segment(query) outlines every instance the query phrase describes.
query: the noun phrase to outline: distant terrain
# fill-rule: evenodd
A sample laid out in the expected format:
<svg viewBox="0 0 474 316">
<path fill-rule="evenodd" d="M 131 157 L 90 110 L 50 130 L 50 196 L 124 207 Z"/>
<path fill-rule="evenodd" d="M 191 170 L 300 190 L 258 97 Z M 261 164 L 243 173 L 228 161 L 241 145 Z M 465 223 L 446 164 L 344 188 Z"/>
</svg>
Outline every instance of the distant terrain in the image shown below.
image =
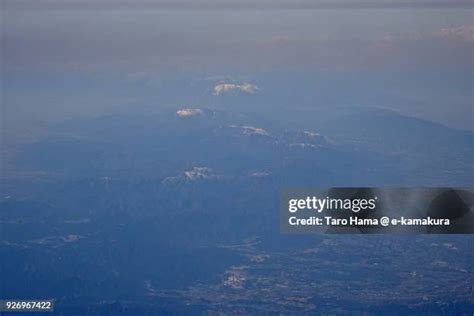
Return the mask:
<svg viewBox="0 0 474 316">
<path fill-rule="evenodd" d="M 474 134 L 375 108 L 334 108 L 325 112 L 305 110 L 289 112 L 284 124 L 273 118 L 222 108 L 169 108 L 146 115 L 102 115 L 47 125 L 34 141 L 7 145 L 2 178 L 0 252 L 2 258 L 0 296 L 16 298 L 56 298 L 58 314 L 128 314 L 169 312 L 252 313 L 323 312 L 343 313 L 364 311 L 369 314 L 390 313 L 395 309 L 406 314 L 465 313 L 474 308 L 473 287 L 474 255 L 471 236 L 289 236 L 279 234 L 278 189 L 290 185 L 335 186 L 472 186 L 472 146 Z"/>
</svg>

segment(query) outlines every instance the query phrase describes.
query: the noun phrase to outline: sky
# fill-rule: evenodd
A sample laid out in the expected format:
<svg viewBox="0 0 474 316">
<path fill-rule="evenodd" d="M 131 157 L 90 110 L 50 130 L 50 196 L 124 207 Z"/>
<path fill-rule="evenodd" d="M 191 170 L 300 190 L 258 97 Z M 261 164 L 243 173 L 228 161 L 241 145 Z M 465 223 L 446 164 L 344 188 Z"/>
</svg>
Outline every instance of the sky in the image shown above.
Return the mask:
<svg viewBox="0 0 474 316">
<path fill-rule="evenodd" d="M 226 1 L 214 0 L 110 0 L 37 0 L 33 1 L 29 0 L 3 0 L 2 4 L 5 8 L 18 9 L 76 9 L 80 8 L 93 9 L 128 8 L 126 9 L 147 8 L 172 8 L 211 9 L 219 8 L 232 9 L 240 8 L 249 9 L 261 8 L 266 9 L 292 9 L 325 8 L 368 8 L 372 7 L 399 8 L 403 7 L 408 8 L 472 8 L 472 1 L 464 0 L 228 0 Z"/>
<path fill-rule="evenodd" d="M 173 75 L 207 77 L 216 75 L 253 77 L 292 74 L 300 74 L 304 77 L 326 74 L 335 79 L 334 92 L 353 84 L 343 78 L 354 78 L 367 84 L 362 93 L 371 93 L 370 86 L 384 80 L 388 83 L 385 97 L 394 99 L 389 104 L 400 103 L 399 109 L 452 126 L 468 129 L 472 128 L 474 31 L 473 6 L 471 1 L 413 1 L 403 0 L 305 1 L 268 0 L 246 1 L 232 0 L 227 2 L 211 0 L 161 1 L 110 1 L 2 0 L 1 27 L 3 111 L 6 117 L 28 112 L 49 115 L 48 104 L 61 102 L 53 108 L 60 112 L 80 112 L 80 104 L 87 103 L 99 108 L 107 102 L 117 102 L 113 86 L 126 81 L 147 83 L 164 80 Z M 89 87 L 101 86 L 108 81 L 107 98 Z M 300 82 L 291 80 L 288 85 L 298 86 Z M 120 93 L 120 102 L 126 102 L 126 96 Z M 410 105 L 416 103 L 418 107 L 410 112 Z M 448 108 L 453 110 L 443 122 Z"/>
</svg>

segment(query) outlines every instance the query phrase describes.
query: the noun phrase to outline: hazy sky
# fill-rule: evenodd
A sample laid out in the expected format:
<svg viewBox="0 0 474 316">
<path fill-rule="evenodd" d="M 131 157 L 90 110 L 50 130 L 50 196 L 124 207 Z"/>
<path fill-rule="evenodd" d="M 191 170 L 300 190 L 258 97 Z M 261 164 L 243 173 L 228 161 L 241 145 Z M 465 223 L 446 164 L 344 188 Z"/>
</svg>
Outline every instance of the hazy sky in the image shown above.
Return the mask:
<svg viewBox="0 0 474 316">
<path fill-rule="evenodd" d="M 464 128 L 472 124 L 472 108 L 474 29 L 472 1 L 446 1 L 370 0 L 338 1 L 271 1 L 267 0 L 243 1 L 190 0 L 186 1 L 46 1 L 3 0 L 1 21 L 2 75 L 5 108 L 11 113 L 20 107 L 29 108 L 28 102 L 44 103 L 36 107 L 45 107 L 65 91 L 67 96 L 75 95 L 78 101 L 86 95 L 83 83 L 74 85 L 74 78 L 85 75 L 90 82 L 128 78 L 165 78 L 170 74 L 232 75 L 245 73 L 250 76 L 265 72 L 333 73 L 341 77 L 362 74 L 361 82 L 396 76 L 400 84 L 415 83 L 420 87 L 411 87 L 407 95 L 418 102 L 439 109 L 442 99 L 446 107 L 455 107 Z M 63 82 L 61 91 L 54 87 L 54 81 Z M 97 97 L 96 104 L 104 101 L 88 91 L 88 97 Z M 45 85 L 44 80 L 55 76 L 50 85 Z M 403 94 L 405 87 L 393 93 Z M 431 85 L 422 84 L 427 80 Z"/>
<path fill-rule="evenodd" d="M 413 8 L 451 8 L 455 7 L 460 8 L 472 8 L 472 1 L 466 0 L 228 0 L 224 1 L 220 0 L 33 0 L 3 0 L 2 3 L 6 8 L 17 9 L 79 9 L 100 9 L 123 8 L 131 9 L 142 8 L 186 8 L 199 9 L 203 8 L 207 9 L 224 8 L 255 8 L 272 9 L 279 8 L 290 9 L 313 8 L 358 8 L 379 7 L 398 8 L 402 7 Z"/>
<path fill-rule="evenodd" d="M 128 9 L 100 10 L 96 9 L 44 10 L 7 10 L 2 17 L 2 37 L 3 61 L 6 66 L 21 67 L 45 66 L 50 67 L 129 67 L 192 68 L 210 70 L 228 67 L 258 68 L 288 67 L 369 67 L 412 66 L 417 63 L 419 67 L 434 65 L 463 68 L 472 65 L 472 51 L 474 39 L 474 24 L 471 9 L 461 8 L 438 9 L 380 8 L 362 9 L 251 10 L 234 10 L 140 9 Z M 398 3 L 407 1 L 384 1 L 388 3 Z"/>
</svg>

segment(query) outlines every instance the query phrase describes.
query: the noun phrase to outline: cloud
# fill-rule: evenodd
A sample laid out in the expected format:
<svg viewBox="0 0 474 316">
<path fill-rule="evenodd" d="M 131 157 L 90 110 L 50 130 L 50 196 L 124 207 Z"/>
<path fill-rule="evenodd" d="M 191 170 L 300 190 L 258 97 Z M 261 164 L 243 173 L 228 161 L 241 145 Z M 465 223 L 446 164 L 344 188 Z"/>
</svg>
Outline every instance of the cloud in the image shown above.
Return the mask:
<svg viewBox="0 0 474 316">
<path fill-rule="evenodd" d="M 470 42 L 474 42 L 474 25 L 463 25 L 463 26 L 444 28 L 442 28 L 439 32 L 440 36 L 451 39 L 455 39 Z"/>
<path fill-rule="evenodd" d="M 382 47 L 387 46 L 399 45 L 405 42 L 425 41 L 429 40 L 430 41 L 444 39 L 466 42 L 474 42 L 474 25 L 459 25 L 457 26 L 452 26 L 439 28 L 433 29 L 435 30 L 423 31 L 411 30 L 410 32 L 385 34 L 380 38 L 374 41 L 377 45 Z"/>
<path fill-rule="evenodd" d="M 154 86 L 162 84 L 163 74 L 171 72 L 221 73 L 252 73 L 256 71 L 278 70 L 341 69 L 397 66 L 416 59 L 421 64 L 432 63 L 430 59 L 425 58 L 427 46 L 420 41 L 429 40 L 430 50 L 436 53 L 447 51 L 439 60 L 434 60 L 436 65 L 443 62 L 459 65 L 472 64 L 472 59 L 452 58 L 448 51 L 454 49 L 461 54 L 472 54 L 472 49 L 467 44 L 472 28 L 464 27 L 457 29 L 451 26 L 472 24 L 472 16 L 446 11 L 442 21 L 436 18 L 440 14 L 427 10 L 393 12 L 391 23 L 385 23 L 384 15 L 389 12 L 360 10 L 360 15 L 368 17 L 362 24 L 351 11 L 323 10 L 309 13 L 292 10 L 265 12 L 258 11 L 246 13 L 246 23 L 242 23 L 241 18 L 230 10 L 191 13 L 185 10 L 159 10 L 143 12 L 132 8 L 139 8 L 142 1 L 138 0 L 118 16 L 114 10 L 92 10 L 101 3 L 116 8 L 111 1 L 63 1 L 57 6 L 90 6 L 91 10 L 33 10 L 21 12 L 9 9 L 6 1 L 1 2 L 7 8 L 2 15 L 2 63 L 5 69 L 87 72 L 99 70 L 114 73 L 125 73 L 131 80 Z M 256 93 L 257 87 L 231 78 L 208 78 L 218 84 L 212 92 L 216 95 L 229 92 Z M 458 38 L 447 43 L 446 38 Z M 148 5 L 161 2 L 148 1 Z M 272 6 L 272 0 L 264 5 Z M 27 1 L 33 6 L 36 1 Z"/>
<path fill-rule="evenodd" d="M 201 109 L 193 108 L 184 108 L 179 110 L 175 113 L 180 117 L 188 117 L 199 116 L 204 115 L 204 113 Z"/>
<path fill-rule="evenodd" d="M 258 87 L 254 85 L 249 83 L 237 84 L 226 83 L 222 83 L 217 85 L 216 85 L 213 90 L 213 95 L 217 96 L 223 93 L 238 91 L 243 92 L 248 94 L 252 94 L 256 93 L 259 89 Z"/>
</svg>

